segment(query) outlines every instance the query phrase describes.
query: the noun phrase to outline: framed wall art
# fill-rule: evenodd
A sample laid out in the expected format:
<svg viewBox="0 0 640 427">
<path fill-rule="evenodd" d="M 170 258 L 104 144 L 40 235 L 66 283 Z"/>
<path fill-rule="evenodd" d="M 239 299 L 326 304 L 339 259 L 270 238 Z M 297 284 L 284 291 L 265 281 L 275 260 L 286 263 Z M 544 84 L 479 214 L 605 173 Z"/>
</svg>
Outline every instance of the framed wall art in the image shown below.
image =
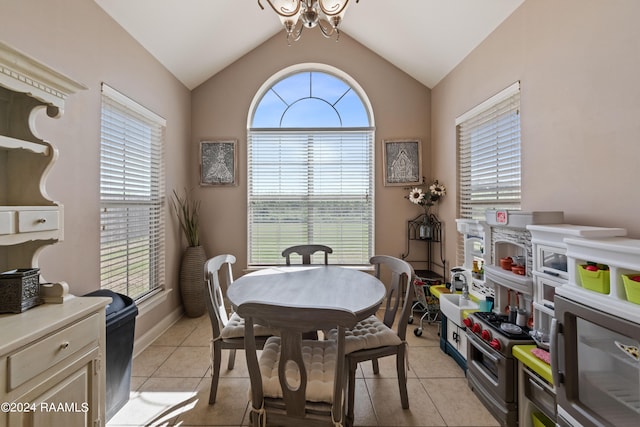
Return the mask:
<svg viewBox="0 0 640 427">
<path fill-rule="evenodd" d="M 200 184 L 204 186 L 232 186 L 237 185 L 237 140 L 226 140 L 214 141 L 204 140 L 200 142 Z"/>
<path fill-rule="evenodd" d="M 384 186 L 405 186 L 420 185 L 422 182 L 422 159 L 421 152 L 422 145 L 420 139 L 396 139 L 392 140 L 383 140 L 383 164 Z"/>
</svg>

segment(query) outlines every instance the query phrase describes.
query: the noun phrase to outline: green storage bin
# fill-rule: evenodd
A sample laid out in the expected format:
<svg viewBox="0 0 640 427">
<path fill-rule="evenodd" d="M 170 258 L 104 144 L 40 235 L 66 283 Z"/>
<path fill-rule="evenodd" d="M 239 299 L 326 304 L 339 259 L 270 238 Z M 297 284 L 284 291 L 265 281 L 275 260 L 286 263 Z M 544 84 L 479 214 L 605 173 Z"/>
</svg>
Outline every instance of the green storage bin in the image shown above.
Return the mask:
<svg viewBox="0 0 640 427">
<path fill-rule="evenodd" d="M 531 414 L 534 427 L 555 427 L 555 423 L 545 415 L 541 412 L 536 411 Z"/>
<path fill-rule="evenodd" d="M 578 267 L 579 274 L 583 288 L 603 294 L 609 294 L 610 290 L 610 271 L 601 269 L 594 271 L 586 270 L 585 268 L 588 264 L 580 265 Z"/>
<path fill-rule="evenodd" d="M 631 302 L 636 304 L 640 304 L 640 282 L 632 280 L 631 281 L 631 277 L 640 275 L 640 273 L 636 273 L 634 274 L 622 275 L 623 282 L 626 294 L 627 300 Z"/>
</svg>

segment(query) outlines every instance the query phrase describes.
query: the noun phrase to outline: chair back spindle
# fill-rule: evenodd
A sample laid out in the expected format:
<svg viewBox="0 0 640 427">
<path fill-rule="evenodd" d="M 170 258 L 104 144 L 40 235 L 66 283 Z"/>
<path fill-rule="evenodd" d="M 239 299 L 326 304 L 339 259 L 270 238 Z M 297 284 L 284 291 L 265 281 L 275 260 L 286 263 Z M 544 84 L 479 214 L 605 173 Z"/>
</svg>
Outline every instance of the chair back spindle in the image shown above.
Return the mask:
<svg viewBox="0 0 640 427">
<path fill-rule="evenodd" d="M 291 254 L 296 254 L 301 255 L 303 265 L 311 265 L 311 256 L 315 253 L 320 251 L 324 252 L 324 264 L 328 266 L 328 254 L 333 253 L 333 249 L 328 246 L 324 245 L 308 244 L 310 245 L 300 245 L 292 246 L 287 248 L 282 252 L 282 256 L 285 257 L 285 261 L 287 266 L 291 265 Z"/>
<path fill-rule="evenodd" d="M 342 422 L 343 404 L 347 379 L 344 340 L 344 330 L 356 324 L 356 315 L 350 311 L 332 309 L 292 307 L 249 302 L 238 306 L 238 314 L 245 318 L 245 345 L 250 379 L 254 424 L 258 423 L 257 417 L 266 416 L 273 424 L 295 426 L 318 421 L 323 419 L 328 426 L 334 425 L 335 421 Z M 267 342 L 259 361 L 253 336 L 253 323 L 259 323 L 279 331 L 278 337 L 270 338 Z M 320 372 L 333 368 L 333 378 L 313 378 L 316 382 L 321 381 L 326 385 L 328 380 L 332 384 L 330 396 L 318 397 L 319 390 L 312 391 L 310 385 L 310 375 L 319 375 L 312 369 L 317 369 L 319 363 L 324 364 Z M 336 341 L 303 340 L 303 334 L 311 328 L 338 328 Z M 263 384 L 264 378 L 261 369 L 268 362 L 276 363 L 273 357 L 277 357 L 277 368 L 279 389 L 274 393 L 272 381 L 268 379 L 270 386 Z M 319 356 L 323 362 L 316 360 Z M 312 367 L 311 355 L 314 359 Z M 272 353 L 278 351 L 277 356 Z"/>
</svg>

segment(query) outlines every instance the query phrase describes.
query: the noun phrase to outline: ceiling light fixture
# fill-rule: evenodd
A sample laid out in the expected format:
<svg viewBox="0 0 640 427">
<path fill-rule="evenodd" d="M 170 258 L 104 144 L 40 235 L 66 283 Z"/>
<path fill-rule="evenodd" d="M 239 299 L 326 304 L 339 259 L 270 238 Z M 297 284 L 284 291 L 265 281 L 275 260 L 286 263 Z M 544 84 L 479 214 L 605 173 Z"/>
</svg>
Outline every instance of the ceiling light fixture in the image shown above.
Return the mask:
<svg viewBox="0 0 640 427">
<path fill-rule="evenodd" d="M 342 21 L 349 2 L 349 0 L 266 0 L 267 2 L 278 15 L 287 33 L 287 39 L 290 45 L 292 38 L 295 42 L 300 39 L 304 28 L 313 28 L 318 26 L 325 37 L 330 38 L 336 33 L 336 42 L 340 33 L 338 27 Z M 258 0 L 259 7 L 264 10 L 261 0 Z M 360 1 L 356 0 L 356 4 Z"/>
</svg>

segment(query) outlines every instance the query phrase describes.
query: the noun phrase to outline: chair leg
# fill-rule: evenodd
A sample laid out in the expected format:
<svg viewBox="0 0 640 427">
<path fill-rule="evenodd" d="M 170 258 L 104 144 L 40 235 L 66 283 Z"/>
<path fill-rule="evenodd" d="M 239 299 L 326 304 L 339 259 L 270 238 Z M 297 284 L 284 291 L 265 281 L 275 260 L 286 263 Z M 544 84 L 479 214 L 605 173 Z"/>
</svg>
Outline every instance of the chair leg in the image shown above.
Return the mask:
<svg viewBox="0 0 640 427">
<path fill-rule="evenodd" d="M 235 362 L 236 350 L 237 349 L 230 349 L 228 359 L 228 370 L 233 370 Z"/>
<path fill-rule="evenodd" d="M 210 390 L 209 403 L 210 405 L 214 404 L 216 400 L 218 384 L 220 375 L 221 357 L 222 345 L 220 341 L 216 340 L 213 344 L 212 365 L 212 377 Z"/>
<path fill-rule="evenodd" d="M 346 427 L 352 427 L 354 424 L 354 412 L 355 390 L 355 376 L 358 363 L 348 358 L 347 357 L 348 373 L 347 397 L 346 418 L 345 416 Z"/>
<path fill-rule="evenodd" d="M 252 409 L 251 403 L 249 407 L 250 413 L 250 417 L 251 425 L 254 427 L 262 427 L 261 420 L 261 414 L 260 416 L 258 412 L 254 412 Z M 263 414 L 262 417 L 266 417 L 266 414 Z"/>
<path fill-rule="evenodd" d="M 407 388 L 407 382 L 405 366 L 405 357 L 406 351 L 404 345 L 401 345 L 396 356 L 397 358 L 396 362 L 397 368 L 397 372 L 399 387 L 401 401 L 401 405 L 403 409 L 409 409 L 409 404 Z"/>
<path fill-rule="evenodd" d="M 378 359 L 376 358 L 372 358 L 374 359 L 371 359 L 373 369 L 373 373 L 375 374 L 379 374 L 379 366 Z"/>
</svg>

